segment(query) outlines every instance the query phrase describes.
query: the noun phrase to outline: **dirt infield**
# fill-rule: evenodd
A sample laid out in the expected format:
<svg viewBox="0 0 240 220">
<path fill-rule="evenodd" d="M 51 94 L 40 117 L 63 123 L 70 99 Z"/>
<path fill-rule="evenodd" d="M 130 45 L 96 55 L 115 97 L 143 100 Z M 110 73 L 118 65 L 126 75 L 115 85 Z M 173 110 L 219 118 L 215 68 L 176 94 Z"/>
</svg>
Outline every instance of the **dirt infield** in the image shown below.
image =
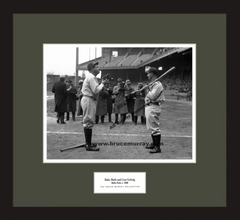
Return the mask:
<svg viewBox="0 0 240 220">
<path fill-rule="evenodd" d="M 79 148 L 61 152 L 61 149 L 80 144 L 85 142 L 83 131 L 83 127 L 79 116 L 74 123 L 71 119 L 64 125 L 56 123 L 56 113 L 53 111 L 54 107 L 54 100 L 47 100 L 47 159 L 119 159 L 151 159 L 155 160 L 160 159 L 192 159 L 192 102 L 186 101 L 179 101 L 172 99 L 167 99 L 162 107 L 160 126 L 162 134 L 162 140 L 163 144 L 161 147 L 163 153 L 155 154 L 150 154 L 144 145 L 126 144 L 127 146 L 102 145 L 99 152 L 90 152 L 85 150 L 85 148 Z M 129 117 L 124 125 L 117 125 L 113 129 L 109 129 L 111 124 L 106 119 L 104 124 L 98 124 L 94 126 L 92 141 L 95 143 L 108 143 L 113 142 L 130 143 L 151 142 L 151 136 L 145 125 L 140 124 L 140 117 L 137 125 L 132 124 L 131 120 Z M 112 121 L 114 118 L 114 114 L 112 114 Z"/>
</svg>

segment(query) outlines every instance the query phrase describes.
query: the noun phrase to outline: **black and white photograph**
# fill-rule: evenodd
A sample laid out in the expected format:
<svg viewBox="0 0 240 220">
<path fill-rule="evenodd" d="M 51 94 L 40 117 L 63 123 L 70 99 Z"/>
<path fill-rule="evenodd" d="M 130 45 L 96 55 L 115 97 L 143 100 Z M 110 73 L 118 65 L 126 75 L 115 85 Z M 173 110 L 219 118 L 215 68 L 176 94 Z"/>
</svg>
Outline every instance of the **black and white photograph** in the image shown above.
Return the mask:
<svg viewBox="0 0 240 220">
<path fill-rule="evenodd" d="M 43 44 L 43 110 L 44 128 L 43 163 L 196 163 L 196 44 L 174 44 Z"/>
</svg>

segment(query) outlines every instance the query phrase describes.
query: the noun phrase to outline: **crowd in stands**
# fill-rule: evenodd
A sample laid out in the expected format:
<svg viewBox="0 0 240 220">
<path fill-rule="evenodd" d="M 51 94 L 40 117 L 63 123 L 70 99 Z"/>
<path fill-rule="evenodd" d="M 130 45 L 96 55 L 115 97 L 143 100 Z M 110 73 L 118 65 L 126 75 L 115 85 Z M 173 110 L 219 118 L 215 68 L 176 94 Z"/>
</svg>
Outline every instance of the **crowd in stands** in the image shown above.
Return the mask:
<svg viewBox="0 0 240 220">
<path fill-rule="evenodd" d="M 185 77 L 182 79 L 183 78 L 179 76 L 175 76 L 171 78 L 166 78 L 161 80 L 162 83 L 165 89 L 170 90 L 177 90 L 179 92 L 188 92 L 192 90 L 192 79 L 189 77 Z"/>
</svg>

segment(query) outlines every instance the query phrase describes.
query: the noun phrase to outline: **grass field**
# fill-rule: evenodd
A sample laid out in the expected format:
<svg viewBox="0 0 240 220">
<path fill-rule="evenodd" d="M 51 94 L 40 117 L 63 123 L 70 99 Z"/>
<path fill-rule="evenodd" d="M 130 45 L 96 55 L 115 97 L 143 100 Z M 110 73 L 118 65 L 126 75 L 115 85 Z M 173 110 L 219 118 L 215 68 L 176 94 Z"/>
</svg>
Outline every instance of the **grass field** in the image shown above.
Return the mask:
<svg viewBox="0 0 240 220">
<path fill-rule="evenodd" d="M 99 152 L 90 152 L 85 150 L 85 148 L 78 148 L 62 152 L 60 152 L 61 149 L 80 144 L 85 142 L 83 131 L 83 128 L 80 117 L 77 117 L 75 122 L 71 121 L 71 113 L 70 116 L 70 120 L 64 125 L 56 123 L 56 114 L 54 111 L 54 99 L 47 100 L 47 159 L 151 159 L 155 160 L 164 159 L 192 159 L 192 102 L 188 101 L 176 100 L 176 96 L 173 96 L 174 91 L 169 91 L 165 93 L 166 95 L 166 100 L 162 107 L 160 126 L 162 134 L 162 140 L 163 144 L 161 147 L 163 153 L 155 154 L 150 154 L 143 144 L 144 143 L 151 142 L 151 136 L 145 125 L 140 124 L 136 125 L 132 124 L 131 119 L 127 119 L 124 125 L 118 125 L 110 130 L 110 124 L 106 118 L 104 124 L 98 124 L 94 126 L 92 141 L 95 143 L 125 142 L 126 146 L 101 145 Z M 112 114 L 112 120 L 114 120 L 114 114 Z M 52 96 L 52 93 L 47 94 Z M 137 121 L 140 122 L 140 117 Z"/>
</svg>

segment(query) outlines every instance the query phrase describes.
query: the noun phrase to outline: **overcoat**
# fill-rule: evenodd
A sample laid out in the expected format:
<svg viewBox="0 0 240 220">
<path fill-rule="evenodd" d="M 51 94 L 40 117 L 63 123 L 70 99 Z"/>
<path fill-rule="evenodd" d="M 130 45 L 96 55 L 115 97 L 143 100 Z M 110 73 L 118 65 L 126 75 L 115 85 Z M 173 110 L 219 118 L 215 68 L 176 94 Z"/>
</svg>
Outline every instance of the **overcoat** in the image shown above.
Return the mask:
<svg viewBox="0 0 240 220">
<path fill-rule="evenodd" d="M 76 107 L 77 95 L 76 97 L 77 91 L 76 89 L 73 85 L 70 90 L 67 91 L 67 111 L 70 112 L 76 112 Z"/>
<path fill-rule="evenodd" d="M 114 104 L 114 113 L 117 114 L 126 114 L 128 112 L 126 100 L 125 95 L 125 88 L 121 88 L 117 85 L 118 86 L 115 86 L 113 90 L 113 94 L 117 95 L 116 96 Z M 117 91 L 118 89 L 118 93 Z"/>
<path fill-rule="evenodd" d="M 128 113 L 133 113 L 134 111 L 134 102 L 133 95 L 131 94 L 134 90 L 131 86 L 125 85 L 125 91 L 127 106 L 128 109 Z"/>
<path fill-rule="evenodd" d="M 96 108 L 96 114 L 97 116 L 106 115 L 107 113 L 107 100 L 108 92 L 106 88 L 103 88 L 99 94 Z"/>
<path fill-rule="evenodd" d="M 134 111 L 134 115 L 137 116 L 145 116 L 145 99 L 144 101 L 145 96 L 144 91 L 140 92 L 136 92 L 135 94 L 136 100 L 135 98 Z"/>
<path fill-rule="evenodd" d="M 107 113 L 112 113 L 112 109 L 113 103 L 112 95 L 113 91 L 111 87 L 108 88 L 107 103 Z"/>
<path fill-rule="evenodd" d="M 54 94 L 55 103 L 55 107 L 54 111 L 62 113 L 67 111 L 67 102 L 66 104 L 67 98 L 67 88 L 65 83 L 60 81 L 58 82 L 56 82 L 53 86 L 52 91 Z"/>
</svg>

